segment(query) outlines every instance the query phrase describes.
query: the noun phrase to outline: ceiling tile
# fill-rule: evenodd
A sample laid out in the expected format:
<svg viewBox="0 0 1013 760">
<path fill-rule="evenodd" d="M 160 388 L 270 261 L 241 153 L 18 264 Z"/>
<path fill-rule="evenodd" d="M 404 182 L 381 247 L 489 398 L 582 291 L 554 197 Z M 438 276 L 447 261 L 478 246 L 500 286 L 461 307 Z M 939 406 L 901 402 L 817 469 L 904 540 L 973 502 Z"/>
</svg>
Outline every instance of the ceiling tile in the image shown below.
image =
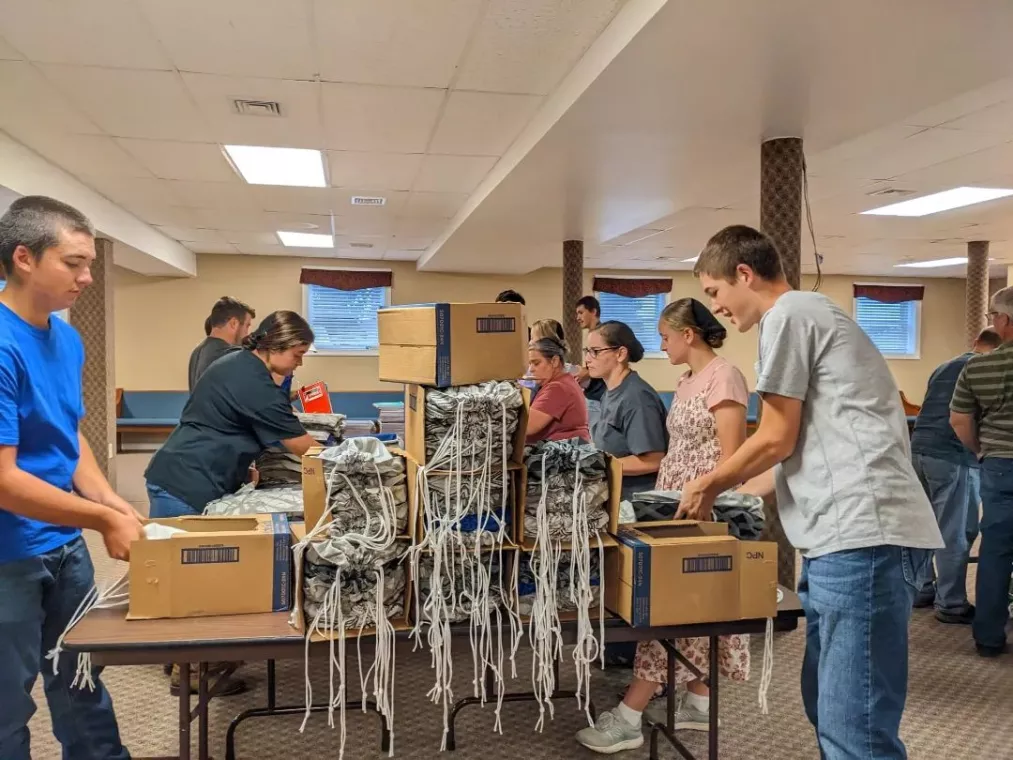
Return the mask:
<svg viewBox="0 0 1013 760">
<path fill-rule="evenodd" d="M 0 61 L 0 100 L 4 105 L 0 110 L 0 128 L 27 131 L 37 129 L 39 124 L 61 125 L 64 131 L 76 133 L 101 134 L 101 129 L 89 120 L 86 115 L 55 87 L 31 64 L 19 61 Z"/>
<path fill-rule="evenodd" d="M 425 191 L 455 193 L 471 193 L 499 160 L 495 157 L 468 156 L 427 155 L 424 160 L 420 171 L 413 188 L 419 191 Z"/>
<path fill-rule="evenodd" d="M 32 149 L 57 166 L 76 176 L 97 176 L 139 178 L 151 178 L 153 174 L 128 154 L 111 138 L 98 135 L 55 133 L 37 127 L 33 129 L 8 128 L 8 132 L 15 138 Z"/>
<path fill-rule="evenodd" d="M 175 65 L 182 71 L 256 77 L 312 79 L 315 73 L 305 3 L 286 0 L 259 0 L 252 2 L 237 0 L 218 0 L 214 3 L 203 0 L 140 0 L 144 12 Z"/>
<path fill-rule="evenodd" d="M 242 182 L 233 170 L 216 144 L 170 142 L 158 140 L 145 140 L 121 138 L 116 141 L 124 150 L 134 157 L 154 175 L 163 179 L 200 181 L 209 182 Z"/>
<path fill-rule="evenodd" d="M 423 158 L 422 154 L 374 153 L 346 151 L 327 151 L 330 173 L 330 184 L 335 187 L 370 187 L 395 190 L 406 190 L 410 189 L 420 169 Z"/>
<path fill-rule="evenodd" d="M 180 198 L 182 202 L 178 204 L 197 209 L 232 211 L 258 211 L 263 210 L 254 187 L 242 182 L 203 182 L 172 180 L 163 180 L 174 194 Z"/>
<path fill-rule="evenodd" d="M 403 215 L 407 217 L 428 217 L 442 219 L 450 219 L 458 212 L 468 198 L 468 194 L 454 193 L 422 192 L 412 192 L 408 199 Z"/>
<path fill-rule="evenodd" d="M 225 239 L 217 230 L 200 228 L 181 228 L 169 226 L 161 226 L 157 228 L 168 236 L 181 242 L 186 243 L 226 243 Z"/>
<path fill-rule="evenodd" d="M 223 254 L 237 254 L 240 252 L 237 247 L 229 243 L 223 242 L 202 241 L 184 242 L 185 246 L 196 253 Z"/>
<path fill-rule="evenodd" d="M 204 74 L 182 73 L 183 80 L 209 125 L 215 140 L 225 144 L 235 144 L 318 148 L 324 143 L 317 84 L 313 82 L 258 78 L 234 77 Z M 276 102 L 281 106 L 281 116 L 250 116 L 237 113 L 234 106 L 235 100 L 246 100 Z"/>
<path fill-rule="evenodd" d="M 131 0 L 89 0 L 85 2 L 67 2 L 63 0 L 5 0 L 0 6 L 0 26 L 8 39 L 15 40 L 26 57 L 31 61 L 125 68 L 171 69 L 171 64 Z"/>
<path fill-rule="evenodd" d="M 391 240 L 390 247 L 395 249 L 408 251 L 419 250 L 425 250 L 434 242 L 434 238 L 428 237 L 408 237 L 394 236 Z"/>
<path fill-rule="evenodd" d="M 455 86 L 460 89 L 545 95 L 552 91 L 611 20 L 623 0 L 582 0 L 578 2 L 560 2 L 556 0 L 492 0 L 491 6 L 481 25 L 464 63 Z"/>
<path fill-rule="evenodd" d="M 440 235 L 446 228 L 448 220 L 443 218 L 425 218 L 403 217 L 398 219 L 394 227 L 394 234 L 399 237 L 421 237 L 434 238 Z"/>
<path fill-rule="evenodd" d="M 383 258 L 386 260 L 415 261 L 425 252 L 423 251 L 411 251 L 392 249 L 388 249 L 384 254 Z"/>
<path fill-rule="evenodd" d="M 292 249 L 287 248 L 279 243 L 271 245 L 266 244 L 258 245 L 249 244 L 237 246 L 241 253 L 249 255 L 272 255 L 293 256 Z"/>
<path fill-rule="evenodd" d="M 266 211 L 328 215 L 335 212 L 339 202 L 338 194 L 332 188 L 312 188 L 292 187 L 256 186 L 252 188 L 258 200 L 260 208 Z"/>
<path fill-rule="evenodd" d="M 241 249 L 245 246 L 270 246 L 278 243 L 278 238 L 274 232 L 247 232 L 228 230 L 221 230 L 221 235 L 225 238 L 228 243 L 233 244 Z"/>
<path fill-rule="evenodd" d="M 309 231 L 329 230 L 331 226 L 330 215 L 299 214 L 279 212 L 199 209 L 194 212 L 201 221 L 200 226 L 215 228 L 223 231 L 227 236 L 233 232 L 272 233 L 277 230 Z"/>
<path fill-rule="evenodd" d="M 431 152 L 439 153 L 469 155 L 502 155 L 535 114 L 543 99 L 538 96 L 454 91 L 450 95 L 430 147 Z"/>
<path fill-rule="evenodd" d="M 368 151 L 399 153 L 423 153 L 433 129 L 445 92 L 435 89 L 410 88 L 324 83 L 322 89 L 326 147 L 335 150 Z"/>
<path fill-rule="evenodd" d="M 966 115 L 960 118 L 947 122 L 941 126 L 950 129 L 954 129 L 978 132 L 998 132 L 1008 136 L 1010 129 L 1010 125 L 1013 118 L 1013 100 L 1008 100 Z"/>
<path fill-rule="evenodd" d="M 78 178 L 99 192 L 109 199 L 123 206 L 129 210 L 144 207 L 151 208 L 183 206 L 182 196 L 177 195 L 171 183 L 165 180 L 153 179 L 108 177 L 102 176 L 82 176 Z"/>
<path fill-rule="evenodd" d="M 192 227 L 201 226 L 202 222 L 198 215 L 198 210 L 177 206 L 171 206 L 162 204 L 154 205 L 134 202 L 129 204 L 120 204 L 128 211 L 149 224 L 159 226 Z"/>
<path fill-rule="evenodd" d="M 341 216 L 335 216 L 333 221 L 335 231 L 342 235 L 388 235 L 393 233 L 395 222 L 392 214 L 368 208 L 353 208 Z"/>
<path fill-rule="evenodd" d="M 23 58 L 22 54 L 14 48 L 2 38 L 0 38 L 0 60 L 22 60 Z"/>
<path fill-rule="evenodd" d="M 322 78 L 328 81 L 445 88 L 450 82 L 483 3 L 482 0 L 390 0 L 314 0 L 314 11 L 317 55 Z"/>
<path fill-rule="evenodd" d="M 39 66 L 47 77 L 72 99 L 106 132 L 112 136 L 204 142 L 209 141 L 209 132 L 203 119 L 195 107 L 177 74 L 166 72 L 88 68 L 76 68 L 62 65 L 44 64 Z"/>
</svg>

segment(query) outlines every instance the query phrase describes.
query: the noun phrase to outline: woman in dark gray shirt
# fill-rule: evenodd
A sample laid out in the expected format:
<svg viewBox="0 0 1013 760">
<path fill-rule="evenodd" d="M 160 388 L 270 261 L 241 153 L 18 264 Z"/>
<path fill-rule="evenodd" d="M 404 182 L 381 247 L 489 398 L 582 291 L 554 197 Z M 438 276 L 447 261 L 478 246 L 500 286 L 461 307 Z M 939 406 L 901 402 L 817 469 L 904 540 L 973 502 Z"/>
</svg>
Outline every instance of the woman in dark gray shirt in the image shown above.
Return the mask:
<svg viewBox="0 0 1013 760">
<path fill-rule="evenodd" d="M 600 416 L 592 425 L 591 432 L 594 446 L 621 460 L 623 471 L 622 499 L 629 499 L 634 493 L 653 490 L 660 464 L 668 448 L 665 407 L 657 392 L 628 366 L 643 359 L 645 349 L 627 324 L 616 321 L 609 321 L 601 324 L 589 334 L 585 351 L 589 375 L 604 380 L 607 389 L 602 399 Z"/>
</svg>

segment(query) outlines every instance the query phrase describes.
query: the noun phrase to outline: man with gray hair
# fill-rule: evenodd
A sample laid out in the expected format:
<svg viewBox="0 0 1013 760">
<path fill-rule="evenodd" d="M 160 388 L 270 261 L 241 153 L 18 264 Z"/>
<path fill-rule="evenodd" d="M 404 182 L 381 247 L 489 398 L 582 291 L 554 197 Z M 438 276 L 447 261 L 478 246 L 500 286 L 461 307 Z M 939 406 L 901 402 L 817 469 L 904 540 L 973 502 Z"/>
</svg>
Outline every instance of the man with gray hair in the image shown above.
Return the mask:
<svg viewBox="0 0 1013 760">
<path fill-rule="evenodd" d="M 31 760 L 29 721 L 36 708 L 30 693 L 44 663 L 42 674 L 54 730 L 67 760 L 121 759 L 130 757 L 122 744 L 109 695 L 94 668 L 95 690 L 71 688 L 77 663 L 72 655 L 60 655 L 58 675 L 45 658 L 94 584 L 94 570 L 81 529 L 99 531 L 111 558 L 128 559 L 131 542 L 142 537 L 142 521 L 133 508 L 113 491 L 78 427 L 85 412 L 82 399 L 83 343 L 73 327 L 51 314 L 71 307 L 92 280 L 90 268 L 96 256 L 94 230 L 80 211 L 50 198 L 33 196 L 17 199 L 0 220 L 0 263 L 8 284 L 0 296 L 0 756 L 6 760 Z"/>
<path fill-rule="evenodd" d="M 1007 650 L 1005 625 L 1009 618 L 1008 597 L 1013 560 L 1013 393 L 1013 300 L 1013 286 L 998 291 L 993 297 L 988 317 L 1003 343 L 997 350 L 969 359 L 959 378 L 950 404 L 952 428 L 965 446 L 980 459 L 982 512 L 980 527 L 981 539 L 976 584 L 976 607 L 972 630 L 978 653 L 984 657 L 995 657 Z"/>
</svg>

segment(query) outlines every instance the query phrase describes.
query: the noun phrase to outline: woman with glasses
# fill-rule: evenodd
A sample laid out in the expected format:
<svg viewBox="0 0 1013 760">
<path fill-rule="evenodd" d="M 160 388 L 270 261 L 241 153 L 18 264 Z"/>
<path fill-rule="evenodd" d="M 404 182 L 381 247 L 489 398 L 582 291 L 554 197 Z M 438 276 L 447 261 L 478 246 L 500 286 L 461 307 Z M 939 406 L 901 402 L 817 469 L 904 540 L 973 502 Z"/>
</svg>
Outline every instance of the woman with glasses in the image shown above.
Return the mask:
<svg viewBox="0 0 1013 760">
<path fill-rule="evenodd" d="M 595 447 L 619 459 L 623 469 L 622 499 L 630 499 L 634 493 L 653 490 L 659 468 L 668 448 L 665 407 L 657 392 L 629 366 L 644 357 L 644 348 L 629 326 L 619 321 L 609 321 L 601 324 L 589 333 L 585 355 L 589 376 L 603 379 L 607 389 L 602 399 L 600 416 L 592 423 L 591 432 Z"/>
</svg>

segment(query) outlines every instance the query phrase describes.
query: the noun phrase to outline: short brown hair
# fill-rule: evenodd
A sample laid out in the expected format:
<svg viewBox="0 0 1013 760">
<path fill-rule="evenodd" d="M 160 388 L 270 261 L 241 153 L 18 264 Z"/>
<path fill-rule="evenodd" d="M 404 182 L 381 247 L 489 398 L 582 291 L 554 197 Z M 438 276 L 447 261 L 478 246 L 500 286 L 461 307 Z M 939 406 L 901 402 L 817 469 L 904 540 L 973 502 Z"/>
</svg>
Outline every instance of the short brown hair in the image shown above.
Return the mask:
<svg viewBox="0 0 1013 760">
<path fill-rule="evenodd" d="M 46 196 L 25 196 L 14 200 L 0 219 L 0 271 L 12 278 L 15 274 L 13 264 L 15 250 L 20 246 L 27 247 L 37 262 L 46 250 L 59 244 L 61 235 L 64 231 L 84 233 L 92 237 L 96 236 L 94 227 L 84 214 L 70 205 Z"/>
<path fill-rule="evenodd" d="M 744 225 L 732 225 L 721 230 L 710 238 L 700 255 L 694 269 L 694 275 L 698 276 L 705 274 L 711 277 L 734 281 L 736 270 L 739 265 L 748 266 L 761 279 L 773 281 L 785 278 L 779 253 L 775 244 L 767 235 L 751 227 Z"/>
<path fill-rule="evenodd" d="M 280 310 L 268 315 L 260 324 L 256 330 L 244 339 L 244 347 L 250 350 L 258 350 L 276 352 L 280 352 L 300 346 L 311 346 L 315 338 L 313 331 L 304 318 L 295 312 L 284 310 Z"/>
<path fill-rule="evenodd" d="M 254 309 L 245 303 L 231 297 L 222 297 L 213 306 L 209 317 L 205 324 L 206 328 L 215 328 L 225 326 L 233 317 L 242 323 L 248 313 L 251 319 L 257 317 Z M 208 335 L 211 329 L 207 329 Z"/>
<path fill-rule="evenodd" d="M 998 348 L 1003 342 L 999 334 L 994 329 L 986 328 L 981 331 L 974 342 L 980 344 L 987 346 L 992 349 Z"/>
</svg>

